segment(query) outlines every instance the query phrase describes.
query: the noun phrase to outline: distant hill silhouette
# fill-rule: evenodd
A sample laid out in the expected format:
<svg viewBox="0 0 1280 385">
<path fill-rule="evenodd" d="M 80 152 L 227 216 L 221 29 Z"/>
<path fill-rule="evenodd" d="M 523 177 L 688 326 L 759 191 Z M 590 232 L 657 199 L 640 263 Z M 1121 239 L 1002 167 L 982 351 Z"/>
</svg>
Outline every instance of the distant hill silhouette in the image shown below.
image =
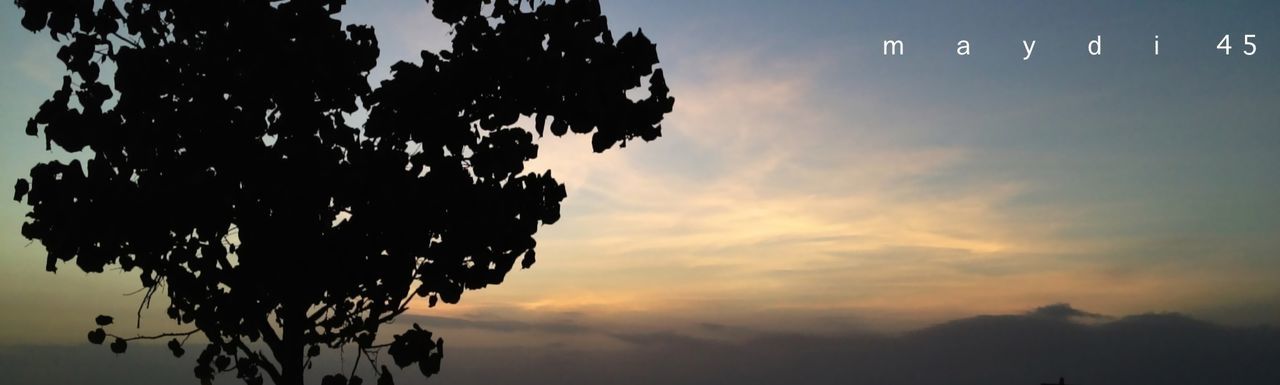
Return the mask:
<svg viewBox="0 0 1280 385">
<path fill-rule="evenodd" d="M 1041 309 L 1018 315 L 986 315 L 955 320 L 895 336 L 853 331 L 837 336 L 800 335 L 759 332 L 739 342 L 709 340 L 676 333 L 621 333 L 609 328 L 575 325 L 454 320 L 448 322 L 450 327 L 502 333 L 605 334 L 627 343 L 629 349 L 590 351 L 561 346 L 484 348 L 454 348 L 454 365 L 439 375 L 440 382 L 460 385 L 502 383 L 543 384 L 577 383 L 642 384 L 868 384 L 902 385 L 917 384 L 1029 385 L 1065 378 L 1067 383 L 1083 385 L 1174 384 L 1280 384 L 1280 333 L 1275 327 L 1226 327 L 1179 314 L 1145 314 L 1111 318 L 1066 308 Z M 97 377 L 79 377 L 76 370 L 53 370 L 54 361 L 61 367 L 77 367 L 79 359 L 96 360 L 96 356 L 71 354 L 55 361 L 71 348 L 0 349 L 0 370 L 19 383 L 42 384 L 90 382 L 131 379 L 127 359 L 147 360 L 148 350 L 138 346 L 139 354 L 122 356 L 110 368 L 99 368 L 103 362 L 92 362 Z M 163 356 L 167 353 L 159 346 L 153 348 L 155 362 L 171 365 L 177 374 L 190 370 Z M 317 365 L 337 365 L 323 360 Z"/>
</svg>

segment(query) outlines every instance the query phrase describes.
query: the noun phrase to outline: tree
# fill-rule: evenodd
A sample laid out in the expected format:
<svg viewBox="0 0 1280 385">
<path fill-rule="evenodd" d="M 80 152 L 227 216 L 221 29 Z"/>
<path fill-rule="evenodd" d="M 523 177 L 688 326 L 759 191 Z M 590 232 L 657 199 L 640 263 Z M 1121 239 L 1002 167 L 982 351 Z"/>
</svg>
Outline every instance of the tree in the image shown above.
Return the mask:
<svg viewBox="0 0 1280 385">
<path fill-rule="evenodd" d="M 524 173 L 524 163 L 538 155 L 535 135 L 591 134 L 594 152 L 660 136 L 660 121 L 673 107 L 653 44 L 639 31 L 614 40 L 597 0 L 516 1 L 440 0 L 429 2 L 434 16 L 452 26 L 452 49 L 421 53 L 421 62 L 393 64 L 391 78 L 372 89 L 366 79 L 380 52 L 372 26 L 344 25 L 334 18 L 346 1 L 212 1 L 106 0 L 17 0 L 26 30 L 44 31 L 63 45 L 57 55 L 70 74 L 28 122 L 26 132 L 88 160 L 37 164 L 15 187 L 15 199 L 32 207 L 21 233 L 47 248 L 49 272 L 71 260 L 84 272 L 102 272 L 108 264 L 139 273 L 147 304 L 157 290 L 169 296 L 168 316 L 191 331 L 126 338 L 105 332 L 114 319 L 100 315 L 88 339 L 121 354 L 136 339 L 166 339 L 175 356 L 183 356 L 186 337 L 199 333 L 210 341 L 198 355 L 194 375 L 204 381 L 229 371 L 248 383 L 302 384 L 304 368 L 322 347 L 354 346 L 371 364 L 384 347 L 400 368 L 416 364 L 427 377 L 439 370 L 444 342 L 417 325 L 388 342 L 377 339 L 379 327 L 406 311 L 414 298 L 455 303 L 464 291 L 501 283 L 518 259 L 524 269 L 535 263 L 536 229 L 557 221 L 565 190 L 549 173 Z M 361 383 L 353 372 L 326 376 L 324 384 Z M 635 101 L 626 96 L 647 78 L 649 96 Z M 359 128 L 348 124 L 347 117 L 363 109 L 369 116 Z M 100 77 L 107 62 L 116 68 L 110 85 Z M 393 383 L 386 365 L 379 369 L 378 384 Z M 517 127 L 524 116 L 533 127 Z"/>
</svg>

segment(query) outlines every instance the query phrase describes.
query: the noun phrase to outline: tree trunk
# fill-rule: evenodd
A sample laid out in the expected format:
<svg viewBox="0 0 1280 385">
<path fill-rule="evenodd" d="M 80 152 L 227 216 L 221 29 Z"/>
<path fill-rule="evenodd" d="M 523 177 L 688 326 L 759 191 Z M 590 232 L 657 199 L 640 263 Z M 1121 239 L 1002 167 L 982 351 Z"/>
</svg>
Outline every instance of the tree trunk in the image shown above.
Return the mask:
<svg viewBox="0 0 1280 385">
<path fill-rule="evenodd" d="M 276 352 L 277 359 L 281 366 L 282 383 L 277 385 L 304 385 L 304 345 L 302 339 L 303 327 L 306 317 L 305 309 L 295 305 L 286 305 L 281 308 L 284 312 L 282 328 L 283 332 L 282 343 L 284 352 Z"/>
</svg>

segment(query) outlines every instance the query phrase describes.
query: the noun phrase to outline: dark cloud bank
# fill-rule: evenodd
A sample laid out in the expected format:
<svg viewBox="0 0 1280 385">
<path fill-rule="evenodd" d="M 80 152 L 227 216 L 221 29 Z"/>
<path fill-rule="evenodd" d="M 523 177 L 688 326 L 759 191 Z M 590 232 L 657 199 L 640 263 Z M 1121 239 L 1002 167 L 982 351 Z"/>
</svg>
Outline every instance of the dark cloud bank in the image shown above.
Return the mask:
<svg viewBox="0 0 1280 385">
<path fill-rule="evenodd" d="M 1069 383 L 1085 385 L 1120 384 L 1280 384 L 1280 330 L 1269 326 L 1246 328 L 1220 326 L 1177 314 L 1148 314 L 1111 318 L 1078 310 L 1066 305 L 1049 305 L 1021 315 L 981 316 L 956 320 L 897 336 L 853 333 L 840 336 L 809 336 L 760 333 L 739 342 L 708 340 L 673 333 L 609 334 L 630 344 L 632 348 L 600 352 L 553 346 L 535 348 L 479 349 L 450 346 L 441 375 L 424 382 L 431 384 L 904 384 L 1040 384 L 1065 376 Z M 17 347 L 0 349 L 0 369 L 6 384 L 149 384 L 196 383 L 190 375 L 191 358 L 174 359 L 159 347 L 133 347 L 128 354 L 116 356 L 97 346 Z M 399 383 L 423 383 L 421 376 L 408 369 L 397 377 Z M 541 328 L 537 325 L 509 323 L 495 327 L 510 332 Z M 329 358 L 312 373 L 337 370 L 336 354 L 326 354 Z M 455 327 L 494 328 L 494 324 L 455 320 Z M 609 332 L 576 327 L 561 332 Z M 238 383 L 224 377 L 219 383 Z"/>
</svg>

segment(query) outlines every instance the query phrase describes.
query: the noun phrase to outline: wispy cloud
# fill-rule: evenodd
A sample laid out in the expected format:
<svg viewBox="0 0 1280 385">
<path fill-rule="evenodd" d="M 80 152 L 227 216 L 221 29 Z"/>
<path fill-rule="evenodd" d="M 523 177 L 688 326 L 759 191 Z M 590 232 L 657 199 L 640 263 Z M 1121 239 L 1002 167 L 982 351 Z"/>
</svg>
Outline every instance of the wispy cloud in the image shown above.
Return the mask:
<svg viewBox="0 0 1280 385">
<path fill-rule="evenodd" d="M 534 169 L 549 168 L 571 188 L 564 221 L 543 231 L 537 277 L 519 278 L 539 281 L 520 294 L 504 297 L 532 308 L 616 307 L 620 310 L 718 312 L 730 304 L 743 312 L 785 305 L 792 298 L 822 298 L 827 302 L 811 305 L 841 307 L 858 298 L 875 298 L 884 291 L 858 284 L 873 276 L 880 280 L 927 273 L 937 266 L 882 263 L 872 255 L 904 250 L 950 250 L 939 261 L 948 265 L 999 260 L 1006 253 L 1027 249 L 1029 241 L 1007 227 L 995 205 L 1020 193 L 1016 183 L 971 187 L 940 195 L 920 181 L 965 161 L 967 152 L 963 148 L 911 147 L 876 138 L 833 149 L 824 133 L 834 130 L 869 130 L 861 123 L 822 106 L 823 95 L 818 85 L 825 70 L 820 59 L 773 59 L 746 53 L 719 53 L 697 58 L 699 72 L 672 76 L 678 107 L 668 120 L 663 138 L 653 143 L 636 143 L 626 150 L 591 155 L 583 137 L 544 141 Z M 807 291 L 822 282 L 777 272 L 807 269 L 846 272 L 845 276 L 827 278 L 846 283 L 841 293 Z M 576 287 L 562 287 L 554 281 L 572 279 Z M 611 284 L 584 287 L 601 281 Z"/>
<path fill-rule="evenodd" d="M 914 129 L 895 137 L 893 116 L 911 116 L 911 111 L 887 109 L 876 115 L 829 108 L 834 95 L 822 83 L 834 71 L 824 57 L 772 57 L 749 52 L 705 52 L 683 61 L 697 64 L 668 73 L 678 105 L 665 124 L 664 138 L 650 143 L 632 143 L 626 150 L 592 154 L 586 137 L 573 136 L 542 141 L 540 157 L 530 169 L 549 169 L 570 188 L 563 221 L 540 232 L 539 264 L 530 273 L 517 273 L 503 287 L 472 293 L 459 310 L 433 310 L 432 314 L 454 315 L 488 306 L 517 306 L 529 312 L 579 312 L 621 324 L 664 324 L 674 320 L 730 323 L 745 322 L 768 327 L 837 328 L 852 322 L 896 330 L 972 311 L 1001 312 L 1057 301 L 1089 302 L 1106 311 L 1146 310 L 1150 305 L 1186 308 L 1218 294 L 1269 296 L 1265 287 L 1223 286 L 1223 274 L 1197 276 L 1188 273 L 1207 266 L 1161 262 L 1141 269 L 1116 270 L 1145 253 L 1161 250 L 1130 234 L 1080 236 L 1070 233 L 1093 221 L 1101 206 L 1042 204 L 1032 206 L 1020 200 L 1045 188 L 1033 180 L 974 169 L 972 162 L 992 160 L 975 147 L 921 144 Z M 1261 279 L 1262 275 L 1235 268 L 1236 278 Z M 845 103 L 856 105 L 884 105 L 870 99 Z"/>
</svg>

